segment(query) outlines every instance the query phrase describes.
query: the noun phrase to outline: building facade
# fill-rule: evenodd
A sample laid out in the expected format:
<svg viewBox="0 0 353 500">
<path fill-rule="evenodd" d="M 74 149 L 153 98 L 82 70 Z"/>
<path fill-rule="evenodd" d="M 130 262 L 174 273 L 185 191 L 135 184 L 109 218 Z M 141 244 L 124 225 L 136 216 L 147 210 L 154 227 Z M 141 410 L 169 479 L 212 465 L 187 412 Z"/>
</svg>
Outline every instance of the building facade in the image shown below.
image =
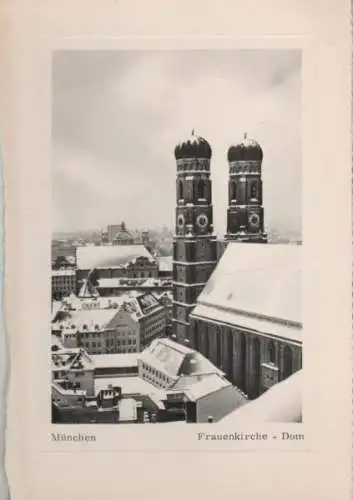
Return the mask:
<svg viewBox="0 0 353 500">
<path fill-rule="evenodd" d="M 84 281 L 90 274 L 95 269 L 95 279 L 126 278 L 158 278 L 159 269 L 156 261 L 143 245 L 102 245 L 100 246 L 86 246 L 78 247 L 76 251 L 77 267 L 77 277 L 78 287 L 82 287 Z"/>
<path fill-rule="evenodd" d="M 110 297 L 119 296 L 133 290 L 142 293 L 163 293 L 172 290 L 172 279 L 140 278 L 103 278 L 98 280 L 96 288 L 97 291 L 101 297 Z"/>
<path fill-rule="evenodd" d="M 251 399 L 256 398 L 275 384 L 285 379 L 302 368 L 302 349 L 301 342 L 287 339 L 279 339 L 276 335 L 264 334 L 255 330 L 246 330 L 233 324 L 220 321 L 211 322 L 206 318 L 196 318 L 192 320 L 193 326 L 193 347 L 225 371 L 228 379 Z"/>
<path fill-rule="evenodd" d="M 264 230 L 264 213 L 262 191 L 262 168 L 263 152 L 261 147 L 257 141 L 248 139 L 246 133 L 242 142 L 230 147 L 227 155 L 229 166 L 228 197 L 227 224 L 227 232 L 225 239 L 229 241 L 233 240 L 241 242 L 250 242 L 267 243 L 267 235 Z"/>
<path fill-rule="evenodd" d="M 173 247 L 173 336 L 178 342 L 183 343 L 189 340 L 189 315 L 196 304 L 196 300 L 215 267 L 217 257 L 216 238 L 213 234 L 213 212 L 210 164 L 212 153 L 209 143 L 204 139 L 192 133 L 191 137 L 177 145 L 175 149 L 175 157 L 177 165 L 177 171 L 176 190 L 177 194 L 176 219 L 176 226 Z"/>
<path fill-rule="evenodd" d="M 52 300 L 60 300 L 65 297 L 71 294 L 76 292 L 76 271 L 73 269 L 58 269 L 56 270 L 52 270 L 51 287 L 52 285 Z"/>
<path fill-rule="evenodd" d="M 211 279 L 198 299 L 198 303 L 190 317 L 191 345 L 226 373 L 227 377 L 251 399 L 255 398 L 277 383 L 287 378 L 302 367 L 301 283 L 301 247 L 294 245 L 246 245 L 230 242 Z"/>
<path fill-rule="evenodd" d="M 67 392 L 68 390 L 71 396 L 75 390 L 83 391 L 86 396 L 94 396 L 94 369 L 92 360 L 88 354 L 82 349 L 61 349 L 63 350 L 52 351 L 51 355 L 52 361 L 52 374 L 53 392 L 59 399 L 59 393 L 65 389 Z M 61 387 L 61 391 L 57 388 Z"/>
<path fill-rule="evenodd" d="M 85 299 L 73 298 L 56 314 L 52 324 L 52 333 L 59 337 L 65 348 L 72 348 L 81 347 L 86 350 L 88 354 L 131 353 L 139 352 L 149 345 L 154 339 L 165 336 L 167 320 L 166 307 L 151 293 L 132 292 L 119 297 Z"/>
<path fill-rule="evenodd" d="M 158 388 L 165 389 L 179 389 L 188 387 L 211 375 L 217 374 L 223 377 L 223 372 L 198 352 L 172 340 L 164 338 L 154 340 L 148 348 L 144 350 L 138 358 L 138 369 L 139 377 Z"/>
</svg>

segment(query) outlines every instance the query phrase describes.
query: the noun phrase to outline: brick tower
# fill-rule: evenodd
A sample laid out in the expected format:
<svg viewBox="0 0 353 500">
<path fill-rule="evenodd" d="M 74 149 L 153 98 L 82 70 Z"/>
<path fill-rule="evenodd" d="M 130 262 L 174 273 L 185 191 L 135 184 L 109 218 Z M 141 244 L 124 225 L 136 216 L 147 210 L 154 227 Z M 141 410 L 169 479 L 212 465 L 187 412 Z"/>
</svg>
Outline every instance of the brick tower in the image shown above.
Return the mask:
<svg viewBox="0 0 353 500">
<path fill-rule="evenodd" d="M 262 168 L 263 152 L 261 146 L 254 140 L 248 139 L 246 133 L 242 142 L 229 148 L 227 157 L 228 157 L 229 168 L 227 224 L 227 233 L 224 238 L 228 241 L 267 243 L 267 235 L 264 230 L 264 213 L 262 195 Z"/>
<path fill-rule="evenodd" d="M 213 215 L 210 164 L 212 153 L 209 143 L 201 137 L 195 135 L 193 130 L 190 138 L 178 144 L 175 149 L 175 157 L 177 165 L 176 196 L 176 226 L 173 247 L 173 338 L 179 342 L 186 345 L 190 343 L 189 320 L 189 315 L 196 304 L 196 300 L 210 276 L 216 264 L 217 257 L 216 238 L 213 234 Z"/>
</svg>

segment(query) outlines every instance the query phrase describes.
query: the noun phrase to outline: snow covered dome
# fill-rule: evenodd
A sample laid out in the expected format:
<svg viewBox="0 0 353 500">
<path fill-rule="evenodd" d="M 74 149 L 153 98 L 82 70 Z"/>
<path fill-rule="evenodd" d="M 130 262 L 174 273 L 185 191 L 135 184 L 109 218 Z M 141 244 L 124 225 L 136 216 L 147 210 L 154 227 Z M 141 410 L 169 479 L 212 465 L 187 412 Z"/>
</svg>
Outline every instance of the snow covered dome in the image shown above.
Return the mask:
<svg viewBox="0 0 353 500">
<path fill-rule="evenodd" d="M 203 158 L 210 159 L 212 155 L 212 151 L 210 146 L 206 139 L 196 135 L 193 129 L 191 136 L 187 139 L 181 142 L 176 146 L 174 151 L 176 160 L 182 159 L 193 158 Z"/>
<path fill-rule="evenodd" d="M 257 141 L 253 139 L 249 139 L 245 133 L 244 135 L 244 139 L 239 143 L 235 145 L 232 145 L 229 147 L 227 156 L 229 162 L 240 161 L 262 161 L 263 157 L 263 152 L 261 147 Z"/>
</svg>

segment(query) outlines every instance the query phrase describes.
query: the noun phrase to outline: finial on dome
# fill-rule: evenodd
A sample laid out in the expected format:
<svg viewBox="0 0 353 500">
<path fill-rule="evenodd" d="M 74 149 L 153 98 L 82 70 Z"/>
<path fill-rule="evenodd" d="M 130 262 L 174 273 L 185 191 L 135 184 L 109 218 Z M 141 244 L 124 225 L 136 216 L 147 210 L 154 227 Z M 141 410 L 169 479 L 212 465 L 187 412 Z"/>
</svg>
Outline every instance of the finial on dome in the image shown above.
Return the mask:
<svg viewBox="0 0 353 500">
<path fill-rule="evenodd" d="M 247 132 L 245 132 L 244 135 L 244 140 L 248 139 L 247 138 Z"/>
<path fill-rule="evenodd" d="M 195 131 L 193 127 L 191 135 L 194 136 L 194 133 Z"/>
</svg>

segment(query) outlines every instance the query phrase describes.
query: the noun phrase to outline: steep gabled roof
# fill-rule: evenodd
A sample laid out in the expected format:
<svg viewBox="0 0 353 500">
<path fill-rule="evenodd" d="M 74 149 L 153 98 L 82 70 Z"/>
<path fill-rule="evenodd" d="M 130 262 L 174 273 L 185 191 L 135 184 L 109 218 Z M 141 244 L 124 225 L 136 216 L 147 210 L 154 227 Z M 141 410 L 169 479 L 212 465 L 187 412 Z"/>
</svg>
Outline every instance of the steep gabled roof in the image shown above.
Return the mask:
<svg viewBox="0 0 353 500">
<path fill-rule="evenodd" d="M 155 261 L 144 245 L 139 245 L 114 245 L 110 246 L 106 245 L 94 246 L 81 246 L 76 249 L 77 268 L 85 270 L 92 269 L 121 267 L 125 266 L 130 262 L 141 257 L 148 259 L 151 263 Z"/>
<path fill-rule="evenodd" d="M 268 326 L 269 330 L 273 330 L 273 324 L 278 324 L 279 330 L 283 324 L 295 331 L 287 333 L 297 339 L 302 320 L 301 301 L 301 279 L 302 275 L 301 264 L 301 246 L 280 244 L 245 244 L 233 242 L 228 244 L 226 250 L 197 301 L 197 304 L 191 316 L 209 318 L 213 321 L 222 321 L 250 328 L 256 323 L 254 329 L 261 329 L 263 325 Z M 278 335 L 286 335 L 285 331 Z"/>
</svg>

